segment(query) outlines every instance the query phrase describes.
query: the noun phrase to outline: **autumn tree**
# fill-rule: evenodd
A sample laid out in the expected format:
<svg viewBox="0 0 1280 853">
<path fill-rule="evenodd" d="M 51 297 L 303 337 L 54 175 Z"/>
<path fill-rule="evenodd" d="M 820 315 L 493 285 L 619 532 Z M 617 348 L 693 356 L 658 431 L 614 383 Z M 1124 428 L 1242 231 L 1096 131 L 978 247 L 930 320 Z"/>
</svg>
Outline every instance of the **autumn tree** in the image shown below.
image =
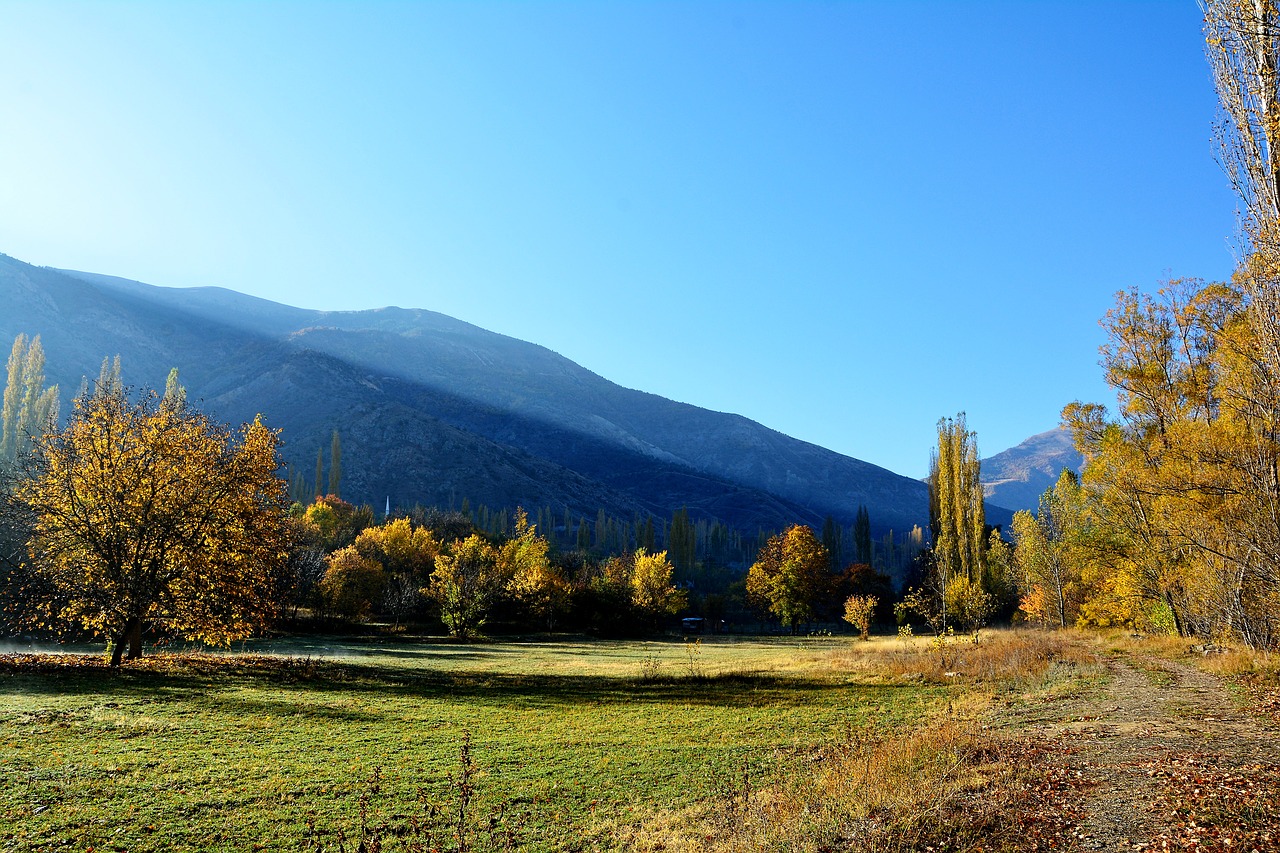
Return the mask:
<svg viewBox="0 0 1280 853">
<path fill-rule="evenodd" d="M 477 534 L 473 534 L 454 544 L 437 558 L 430 584 L 423 592 L 438 603 L 444 623 L 456 639 L 469 639 L 482 627 L 494 601 L 505 587 L 508 580 L 499 564 L 498 553 L 485 539 Z"/>
<path fill-rule="evenodd" d="M 766 608 L 794 633 L 798 632 L 800 624 L 812 619 L 818 603 L 830 590 L 829 555 L 810 527 L 795 524 L 783 533 L 769 538 L 757 556 L 757 560 L 749 569 L 746 581 L 747 596 L 759 607 Z"/>
<path fill-rule="evenodd" d="M 347 619 L 367 619 L 381 601 L 388 578 L 382 566 L 375 560 L 360 553 L 355 546 L 346 546 L 325 557 L 327 569 L 318 587 L 325 609 L 329 612 Z"/>
<path fill-rule="evenodd" d="M 668 561 L 666 552 L 651 554 L 641 549 L 635 553 L 631 568 L 630 584 L 632 604 L 654 625 L 664 616 L 680 612 L 687 604 L 686 592 L 673 583 L 675 567 Z"/>
<path fill-rule="evenodd" d="M 546 539 L 537 533 L 536 525 L 529 524 L 527 513 L 521 508 L 516 509 L 514 535 L 500 546 L 498 558 L 501 572 L 509 578 L 508 591 L 528 611 L 544 623 L 549 631 L 554 629 L 557 617 L 568 607 L 570 589 L 569 583 L 557 567 L 551 564 L 549 557 L 550 546 Z"/>
<path fill-rule="evenodd" d="M 119 389 L 80 399 L 66 427 L 36 440 L 30 477 L 19 485 L 16 496 L 35 518 L 30 550 L 37 597 L 30 613 L 48 628 L 84 628 L 109 639 L 112 666 L 141 654 L 141 635 L 146 626 L 160 626 L 182 637 L 223 644 L 261 627 L 277 608 L 278 584 L 288 549 L 285 484 L 276 477 L 278 436 L 257 420 L 234 432 L 188 407 L 165 405 L 152 393 L 133 402 Z"/>
<path fill-rule="evenodd" d="M 363 555 L 378 562 L 391 575 L 405 574 L 418 577 L 425 582 L 434 566 L 434 561 L 443 547 L 428 527 L 413 524 L 409 518 L 397 518 L 376 526 L 366 527 L 357 534 L 354 541 L 354 548 Z"/>
<path fill-rule="evenodd" d="M 315 540 L 326 553 L 354 544 L 360 532 L 373 524 L 373 510 L 367 506 L 358 507 L 333 495 L 327 495 L 318 498 L 302 512 L 302 519 L 313 527 Z"/>
<path fill-rule="evenodd" d="M 987 574 L 985 557 L 986 533 L 984 500 L 975 432 L 968 430 L 964 412 L 953 418 L 943 418 L 938 423 L 938 445 L 931 455 L 928 482 L 932 542 L 926 593 L 931 595 L 943 629 L 953 620 L 974 627 L 984 622 L 997 605 L 984 585 Z"/>
<path fill-rule="evenodd" d="M 979 459 L 975 433 L 967 429 L 965 413 L 961 412 L 954 419 L 944 418 L 938 422 L 938 445 L 931 457 L 929 478 L 930 512 L 934 558 L 939 569 L 947 580 L 962 575 L 976 582 L 981 576 L 985 523 L 984 496 L 980 480 Z"/>
<path fill-rule="evenodd" d="M 1085 498 L 1084 492 L 1073 472 L 1064 470 L 1055 484 L 1041 496 L 1037 514 L 1022 510 L 1014 514 L 1015 563 L 1024 597 L 1031 603 L 1026 615 L 1036 620 L 1049 622 L 1064 627 L 1075 622 L 1080 602 L 1081 584 L 1080 573 L 1084 558 Z"/>
<path fill-rule="evenodd" d="M 1273 372 L 1280 363 L 1280 8 L 1275 0 L 1204 0 L 1206 49 L 1222 110 L 1215 131 L 1222 165 L 1243 204 L 1247 259 L 1239 271 L 1237 281 L 1248 298 L 1247 321 L 1252 325 L 1259 350 L 1273 369 L 1272 389 L 1280 379 Z"/>
<path fill-rule="evenodd" d="M 0 412 L 0 465 L 14 466 L 21 455 L 30 449 L 32 442 L 47 431 L 56 427 L 59 415 L 58 386 L 44 387 L 44 369 L 45 359 L 39 335 L 28 341 L 25 335 L 19 334 L 14 341 L 7 366 L 7 379 L 3 396 L 3 408 Z"/>
<path fill-rule="evenodd" d="M 1267 348 L 1259 342 L 1249 294 L 1243 286 L 1174 281 L 1155 296 L 1123 292 L 1104 322 L 1109 338 L 1102 355 L 1108 382 L 1117 390 L 1120 406 L 1115 420 L 1100 405 L 1073 403 L 1062 415 L 1086 459 L 1084 478 L 1092 510 L 1108 532 L 1113 593 L 1142 601 L 1149 616 L 1159 622 L 1166 611 L 1181 632 L 1208 636 L 1229 633 L 1254 646 L 1280 644 L 1280 486 L 1280 405 Z"/>
<path fill-rule="evenodd" d="M 843 619 L 858 628 L 861 640 L 869 640 L 869 634 L 872 620 L 875 610 L 879 603 L 879 599 L 875 596 L 851 595 L 845 600 Z"/>
</svg>

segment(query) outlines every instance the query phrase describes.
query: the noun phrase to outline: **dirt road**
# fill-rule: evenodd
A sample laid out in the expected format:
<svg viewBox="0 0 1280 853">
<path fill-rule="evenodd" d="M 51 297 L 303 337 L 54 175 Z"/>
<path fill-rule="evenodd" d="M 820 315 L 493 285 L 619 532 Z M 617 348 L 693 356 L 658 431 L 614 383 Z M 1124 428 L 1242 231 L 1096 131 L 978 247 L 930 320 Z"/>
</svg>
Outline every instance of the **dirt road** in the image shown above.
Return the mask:
<svg viewBox="0 0 1280 853">
<path fill-rule="evenodd" d="M 1047 747 L 1051 760 L 1066 768 L 1072 778 L 1072 811 L 1079 814 L 1063 847 L 1081 850 L 1133 850 L 1264 851 L 1280 849 L 1280 737 L 1275 722 L 1251 712 L 1222 680 L 1189 664 L 1135 653 L 1115 653 L 1106 661 L 1110 679 L 1101 695 L 1065 698 L 1028 711 L 1018 725 L 1024 735 Z"/>
</svg>

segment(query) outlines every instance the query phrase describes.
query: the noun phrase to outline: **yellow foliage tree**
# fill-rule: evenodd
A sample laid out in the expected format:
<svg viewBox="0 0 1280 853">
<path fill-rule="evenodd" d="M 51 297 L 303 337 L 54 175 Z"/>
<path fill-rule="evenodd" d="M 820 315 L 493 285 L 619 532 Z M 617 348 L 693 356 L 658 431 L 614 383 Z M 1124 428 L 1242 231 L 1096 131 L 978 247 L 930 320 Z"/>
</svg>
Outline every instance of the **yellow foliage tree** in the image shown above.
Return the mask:
<svg viewBox="0 0 1280 853">
<path fill-rule="evenodd" d="M 1115 583 L 1102 585 L 1103 598 L 1086 601 L 1084 610 L 1108 615 L 1105 596 L 1137 596 L 1143 603 L 1137 610 L 1160 621 L 1171 614 L 1179 631 L 1210 637 L 1228 633 L 1255 647 L 1280 645 L 1280 480 L 1280 402 L 1274 379 L 1279 369 L 1260 342 L 1251 314 L 1257 308 L 1243 287 L 1174 281 L 1155 297 L 1123 292 L 1105 322 L 1110 338 L 1103 352 L 1108 382 L 1119 391 L 1119 420 L 1110 420 L 1101 406 L 1074 403 L 1063 414 L 1087 460 L 1084 479 L 1092 510 L 1111 532 Z"/>
<path fill-rule="evenodd" d="M 869 640 L 869 635 L 872 617 L 879 602 L 878 598 L 874 596 L 851 595 L 846 599 L 843 619 L 858 628 L 862 640 Z"/>
<path fill-rule="evenodd" d="M 749 598 L 757 608 L 766 608 L 795 634 L 801 623 L 812 619 L 819 600 L 830 591 L 832 580 L 828 567 L 830 560 L 828 552 L 809 527 L 795 524 L 783 533 L 769 539 L 748 571 L 746 586 Z"/>
<path fill-rule="evenodd" d="M 515 535 L 504 543 L 497 554 L 501 572 L 509 577 L 508 590 L 519 603 L 546 624 L 548 630 L 554 630 L 557 615 L 565 610 L 568 605 L 570 590 L 569 583 L 549 561 L 549 543 L 536 532 L 536 525 L 531 525 L 523 507 L 516 510 Z"/>
<path fill-rule="evenodd" d="M 679 612 L 688 604 L 685 591 L 677 587 L 673 581 L 675 568 L 668 560 L 666 551 L 650 554 L 642 548 L 635 552 L 630 580 L 632 604 L 655 624 L 662 616 Z"/>
<path fill-rule="evenodd" d="M 402 574 L 419 577 L 424 580 L 428 578 L 442 547 L 428 528 L 420 525 L 415 527 L 408 518 L 398 518 L 380 525 L 366 528 L 357 535 L 354 546 L 363 556 L 378 561 L 386 572 L 395 575 Z"/>
<path fill-rule="evenodd" d="M 234 433 L 186 406 L 161 402 L 153 393 L 131 403 L 121 390 L 81 399 L 66 428 L 36 440 L 33 475 L 19 485 L 16 496 L 35 518 L 30 550 L 37 597 L 33 613 L 46 627 L 86 629 L 109 639 L 112 665 L 140 655 L 142 630 L 158 624 L 181 637 L 224 644 L 260 628 L 277 609 L 278 584 L 289 548 L 286 485 L 276 476 L 278 435 L 257 420 Z"/>
<path fill-rule="evenodd" d="M 496 550 L 481 536 L 473 534 L 455 544 L 437 558 L 430 586 L 422 591 L 438 603 L 442 619 L 454 638 L 467 639 L 473 636 L 483 625 L 493 601 L 505 586 L 509 578 L 503 573 Z"/>
<path fill-rule="evenodd" d="M 327 610 L 348 619 L 368 618 L 381 598 L 387 578 L 382 566 L 375 560 L 363 555 L 353 546 L 348 546 L 332 553 L 326 559 L 327 570 L 319 585 L 319 592 Z"/>
</svg>

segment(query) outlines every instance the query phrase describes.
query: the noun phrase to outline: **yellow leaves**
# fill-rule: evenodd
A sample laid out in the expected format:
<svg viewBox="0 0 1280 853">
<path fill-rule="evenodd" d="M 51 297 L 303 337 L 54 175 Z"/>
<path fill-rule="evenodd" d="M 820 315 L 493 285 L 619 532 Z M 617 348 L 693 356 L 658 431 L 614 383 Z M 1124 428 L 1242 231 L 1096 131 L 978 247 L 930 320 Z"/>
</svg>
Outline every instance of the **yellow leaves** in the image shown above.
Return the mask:
<svg viewBox="0 0 1280 853">
<path fill-rule="evenodd" d="M 650 554 L 643 547 L 635 552 L 632 572 L 630 580 L 632 601 L 636 607 L 651 614 L 678 613 L 686 604 L 686 596 L 683 590 L 678 589 L 673 583 L 674 567 L 668 560 L 666 551 Z"/>
<path fill-rule="evenodd" d="M 288 550 L 284 484 L 275 476 L 277 435 L 257 421 L 234 434 L 190 409 L 159 405 L 154 395 L 132 404 L 122 394 L 101 394 L 77 401 L 77 410 L 63 431 L 43 437 L 36 450 L 41 473 L 19 486 L 18 495 L 37 515 L 31 557 L 61 605 L 59 616 L 65 621 L 116 637 L 130 619 L 163 619 L 170 628 L 192 638 L 224 643 L 253 629 L 275 606 L 271 583 Z"/>
<path fill-rule="evenodd" d="M 810 528 L 802 525 L 794 525 L 783 533 L 770 538 L 758 554 L 756 563 L 750 567 L 746 581 L 748 596 L 755 608 L 767 609 L 794 630 L 800 622 L 810 619 L 818 596 L 827 591 L 829 554 Z"/>
<path fill-rule="evenodd" d="M 349 546 L 326 556 L 327 570 L 319 585 L 319 591 L 326 606 L 329 610 L 347 618 L 357 618 L 367 616 L 381 596 L 386 580 L 383 568 L 377 561 L 362 555 L 356 547 Z"/>
</svg>

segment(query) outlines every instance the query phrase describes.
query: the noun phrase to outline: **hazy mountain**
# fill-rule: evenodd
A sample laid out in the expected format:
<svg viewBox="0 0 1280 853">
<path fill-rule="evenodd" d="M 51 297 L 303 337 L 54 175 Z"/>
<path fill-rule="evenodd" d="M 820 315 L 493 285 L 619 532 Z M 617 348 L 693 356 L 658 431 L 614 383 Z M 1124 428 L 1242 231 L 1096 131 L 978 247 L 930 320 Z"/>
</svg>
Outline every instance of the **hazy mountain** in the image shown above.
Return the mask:
<svg viewBox="0 0 1280 853">
<path fill-rule="evenodd" d="M 1065 467 L 1078 473 L 1083 465 L 1083 457 L 1075 448 L 1068 432 L 1059 428 L 1030 437 L 1018 445 L 981 461 L 981 476 L 986 497 L 991 502 L 1013 510 L 1038 508 L 1040 495 L 1056 481 Z"/>
<path fill-rule="evenodd" d="M 593 516 L 599 507 L 624 518 L 641 512 L 665 517 L 681 506 L 752 531 L 798 521 L 818 525 L 828 513 L 847 524 L 865 503 L 877 528 L 907 529 L 926 520 L 927 498 L 922 483 L 778 433 L 740 416 L 713 412 L 616 385 L 543 347 L 506 337 L 430 311 L 393 308 L 352 312 L 325 312 L 294 308 L 218 288 L 169 289 L 102 275 L 37 268 L 0 255 L 0 341 L 22 332 L 43 336 L 50 380 L 61 382 L 65 406 L 83 375 L 95 376 L 103 356 L 120 353 L 127 383 L 156 386 L 175 365 L 189 393 L 217 418 L 239 422 L 262 412 L 268 424 L 283 429 L 286 459 L 309 475 L 333 428 L 340 430 L 343 444 L 343 496 L 359 501 L 449 505 L 465 498 L 495 507 L 523 504 Z"/>
</svg>

